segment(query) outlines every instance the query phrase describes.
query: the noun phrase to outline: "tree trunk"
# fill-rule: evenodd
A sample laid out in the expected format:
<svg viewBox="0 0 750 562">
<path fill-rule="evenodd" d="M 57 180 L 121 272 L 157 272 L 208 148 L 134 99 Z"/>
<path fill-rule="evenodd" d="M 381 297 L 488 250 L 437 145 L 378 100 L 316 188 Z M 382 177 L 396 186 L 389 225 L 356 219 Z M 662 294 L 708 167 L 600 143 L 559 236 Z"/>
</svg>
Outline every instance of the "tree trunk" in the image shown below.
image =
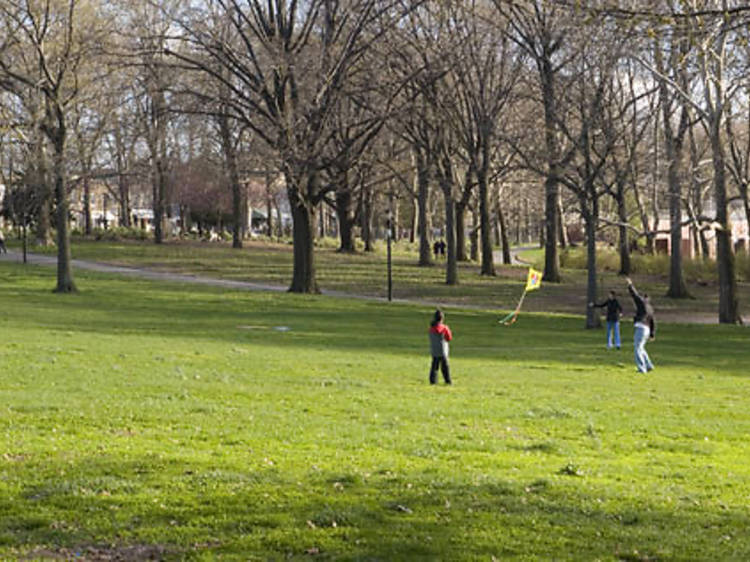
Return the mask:
<svg viewBox="0 0 750 562">
<path fill-rule="evenodd" d="M 670 228 L 670 276 L 667 296 L 673 298 L 685 298 L 689 296 L 682 272 L 682 250 L 681 246 L 682 230 L 682 187 L 681 183 L 683 169 L 685 136 L 690 126 L 688 111 L 684 100 L 680 108 L 679 115 L 675 120 L 676 112 L 672 111 L 671 93 L 666 82 L 662 79 L 659 83 L 659 100 L 661 105 L 665 150 L 668 166 L 668 185 Z M 679 78 L 684 78 L 684 72 L 680 71 L 676 58 L 678 54 L 677 48 L 685 48 L 672 43 L 669 61 L 673 70 L 679 74 Z M 662 45 L 657 42 L 655 46 L 655 60 L 657 68 L 660 72 L 664 73 L 664 65 L 662 51 Z M 677 131 L 673 130 L 676 121 Z"/>
<path fill-rule="evenodd" d="M 718 125 L 713 125 L 711 132 L 712 157 L 714 172 L 714 189 L 717 218 L 720 228 L 716 230 L 717 244 L 716 243 L 719 284 L 719 323 L 742 324 L 742 319 L 739 313 L 739 306 L 735 270 L 735 259 L 732 244 L 732 234 L 728 208 L 726 181 L 726 171 L 724 147 L 720 139 Z"/>
<path fill-rule="evenodd" d="M 399 198 L 393 196 L 391 190 L 390 202 L 392 214 L 392 224 L 391 228 L 393 241 L 397 242 L 401 239 L 401 235 L 399 226 L 400 222 L 400 209 L 401 207 Z"/>
<path fill-rule="evenodd" d="M 166 107 L 164 91 L 157 91 L 151 93 L 151 105 L 150 118 L 151 122 L 150 141 L 150 146 L 152 162 L 152 180 L 154 227 L 154 243 L 159 244 L 163 243 L 165 236 L 164 227 L 166 208 Z"/>
<path fill-rule="evenodd" d="M 36 244 L 42 246 L 48 246 L 51 240 L 50 236 L 51 226 L 51 201 L 52 193 L 48 184 L 47 161 L 46 151 L 44 147 L 44 141 L 40 138 L 38 138 L 35 145 L 34 189 L 36 198 L 39 202 L 36 220 Z"/>
<path fill-rule="evenodd" d="M 627 209 L 624 191 L 624 183 L 618 180 L 617 185 L 617 199 L 616 197 L 619 224 L 618 231 L 620 262 L 620 266 L 619 275 L 630 275 L 632 266 L 631 265 L 629 240 L 628 235 L 628 230 L 626 225 L 628 221 Z"/>
<path fill-rule="evenodd" d="M 417 199 L 414 197 L 412 197 L 411 214 L 410 220 L 409 239 L 409 243 L 412 244 L 415 242 L 418 225 L 418 212 Z"/>
<path fill-rule="evenodd" d="M 277 215 L 277 238 L 280 239 L 284 236 L 284 224 L 283 217 L 280 204 L 277 202 L 275 207 Z"/>
<path fill-rule="evenodd" d="M 424 156 L 419 150 L 415 150 L 415 154 L 417 163 L 417 187 L 418 223 L 419 251 L 419 266 L 428 266 L 432 264 L 431 252 L 428 229 L 428 225 L 427 214 L 428 216 L 429 183 L 430 179 L 429 174 L 428 164 Z"/>
<path fill-rule="evenodd" d="M 587 303 L 596 301 L 597 297 L 597 276 L 596 241 L 596 227 L 598 220 L 597 202 L 593 202 L 594 209 L 590 210 L 584 210 L 584 222 L 586 230 L 587 256 Z M 590 329 L 600 327 L 600 318 L 595 308 L 587 305 L 586 308 L 586 321 L 585 328 Z M 582 201 L 582 206 L 586 203 Z"/>
<path fill-rule="evenodd" d="M 543 280 L 547 282 L 559 283 L 561 279 L 557 241 L 559 226 L 559 213 L 557 208 L 559 195 L 559 151 L 557 135 L 558 123 L 554 77 L 554 71 L 551 60 L 545 56 L 540 62 L 539 67 L 542 89 L 545 123 L 545 142 L 547 165 L 547 175 L 545 181 L 545 264 Z"/>
<path fill-rule="evenodd" d="M 309 201 L 305 201 L 301 195 L 301 187 L 298 181 L 307 181 L 309 185 L 316 180 L 311 176 L 303 180 L 286 174 L 287 188 L 293 222 L 293 276 L 289 292 L 298 293 L 320 293 L 317 285 L 314 258 L 314 241 L 315 219 L 314 207 Z"/>
<path fill-rule="evenodd" d="M 363 239 L 365 252 L 374 252 L 373 237 L 373 230 L 372 226 L 374 209 L 373 208 L 373 201 L 374 195 L 370 188 L 363 186 L 362 191 L 362 199 L 361 226 L 362 239 Z"/>
<path fill-rule="evenodd" d="M 565 222 L 565 217 L 562 199 L 562 194 L 558 193 L 557 211 L 558 215 L 558 235 L 560 248 L 564 249 L 569 246 L 569 238 L 566 227 Z"/>
<path fill-rule="evenodd" d="M 130 228 L 132 224 L 131 220 L 130 209 L 129 186 L 126 178 L 123 172 L 119 170 L 118 175 L 119 207 L 120 221 L 120 225 L 126 228 Z"/>
<path fill-rule="evenodd" d="M 340 180 L 344 184 L 340 184 L 335 194 L 336 202 L 336 212 L 339 224 L 339 229 L 340 245 L 338 251 L 352 253 L 356 251 L 354 236 L 354 224 L 355 218 L 352 209 L 352 194 L 349 188 L 347 176 L 345 172 Z"/>
<path fill-rule="evenodd" d="M 476 210 L 472 210 L 472 228 L 470 232 L 470 256 L 472 261 L 477 262 L 479 259 L 479 244 L 478 240 L 479 236 L 479 221 L 478 216 Z"/>
<path fill-rule="evenodd" d="M 556 166 L 550 169 L 549 174 L 545 182 L 545 213 L 544 236 L 545 258 L 545 267 L 543 277 L 543 281 L 560 283 L 560 274 L 559 257 L 557 245 L 557 238 L 559 214 L 557 210 L 557 203 L 559 187 L 557 177 Z"/>
<path fill-rule="evenodd" d="M 446 285 L 458 285 L 458 272 L 456 250 L 455 221 L 455 207 L 453 199 L 451 195 L 445 194 L 445 219 L 447 255 L 446 266 Z"/>
<path fill-rule="evenodd" d="M 487 170 L 486 165 L 481 170 L 477 169 L 478 190 L 480 213 L 481 264 L 480 274 L 485 275 L 494 276 L 495 274 L 491 236 L 491 226 L 489 214 L 489 199 L 487 179 Z M 485 164 L 489 164 L 487 159 Z"/>
<path fill-rule="evenodd" d="M 689 297 L 682 269 L 682 229 L 681 194 L 682 152 L 681 148 L 675 147 L 672 151 L 668 172 L 670 223 L 670 281 L 667 296 L 673 298 L 685 298 Z"/>
<path fill-rule="evenodd" d="M 502 247 L 503 264 L 510 265 L 512 262 L 510 248 L 509 238 L 507 234 L 507 229 L 505 216 L 498 200 L 497 209 L 498 220 Z"/>
<path fill-rule="evenodd" d="M 465 223 L 467 206 L 458 201 L 455 206 L 455 215 L 456 247 L 456 259 L 460 262 L 464 262 L 468 261 L 468 258 L 466 250 L 466 228 Z"/>
<path fill-rule="evenodd" d="M 452 164 L 449 156 L 443 156 L 439 172 L 439 180 L 441 188 L 443 192 L 445 208 L 445 242 L 447 247 L 446 272 L 446 285 L 458 285 L 458 271 L 456 255 L 455 202 L 453 196 L 453 175 Z"/>
<path fill-rule="evenodd" d="M 87 174 L 83 179 L 83 196 L 84 218 L 84 231 L 85 235 L 90 236 L 92 232 L 91 198 L 90 179 Z"/>
<path fill-rule="evenodd" d="M 242 235 L 244 230 L 242 218 L 243 216 L 243 204 L 242 190 L 237 163 L 236 153 L 228 118 L 226 113 L 222 112 L 218 118 L 222 148 L 227 169 L 230 190 L 232 195 L 232 224 L 233 236 L 232 247 L 235 249 L 241 249 L 243 245 Z"/>
<path fill-rule="evenodd" d="M 163 227 L 165 215 L 165 205 L 166 181 L 162 160 L 158 156 L 154 164 L 153 176 L 153 203 L 154 225 L 154 241 L 157 245 L 163 243 L 164 237 Z"/>
<path fill-rule="evenodd" d="M 710 249 L 708 239 L 706 238 L 705 231 L 701 229 L 698 234 L 700 242 L 701 254 L 702 258 L 705 260 L 709 259 L 710 255 Z"/>
<path fill-rule="evenodd" d="M 55 292 L 60 293 L 68 293 L 77 292 L 72 273 L 71 262 L 70 234 L 69 221 L 69 203 L 65 183 L 65 164 L 64 159 L 65 137 L 65 131 L 62 119 L 58 114 L 58 127 L 52 139 L 55 152 L 53 169 L 55 188 L 56 218 L 58 255 L 57 262 L 57 284 Z"/>
<path fill-rule="evenodd" d="M 524 197 L 524 215 L 525 223 L 524 227 L 525 233 L 525 239 L 526 243 L 532 243 L 532 227 L 531 229 L 532 222 L 531 215 L 529 207 L 529 202 L 528 197 Z M 537 221 L 533 221 L 534 224 L 538 224 Z"/>
<path fill-rule="evenodd" d="M 273 201 L 271 189 L 272 189 L 272 183 L 270 175 L 267 171 L 264 176 L 265 184 L 266 208 L 266 233 L 270 239 L 273 235 Z"/>
</svg>

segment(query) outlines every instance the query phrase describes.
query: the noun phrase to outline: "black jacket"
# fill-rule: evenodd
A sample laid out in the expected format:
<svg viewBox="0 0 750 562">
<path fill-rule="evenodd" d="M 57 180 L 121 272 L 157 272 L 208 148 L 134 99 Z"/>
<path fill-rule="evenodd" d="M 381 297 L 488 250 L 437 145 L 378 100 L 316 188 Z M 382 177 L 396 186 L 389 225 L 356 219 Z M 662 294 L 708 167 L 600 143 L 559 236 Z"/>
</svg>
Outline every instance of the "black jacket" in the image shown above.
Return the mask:
<svg viewBox="0 0 750 562">
<path fill-rule="evenodd" d="M 595 303 L 594 306 L 600 308 L 606 307 L 606 320 L 609 322 L 615 322 L 619 321 L 620 316 L 622 312 L 622 308 L 619 302 L 616 298 L 609 298 L 603 302 L 599 304 Z"/>
<path fill-rule="evenodd" d="M 634 317 L 634 324 L 639 322 L 649 326 L 651 339 L 655 337 L 656 324 L 655 322 L 653 306 L 637 292 L 632 284 L 628 286 L 628 290 L 633 300 L 636 309 Z"/>
</svg>

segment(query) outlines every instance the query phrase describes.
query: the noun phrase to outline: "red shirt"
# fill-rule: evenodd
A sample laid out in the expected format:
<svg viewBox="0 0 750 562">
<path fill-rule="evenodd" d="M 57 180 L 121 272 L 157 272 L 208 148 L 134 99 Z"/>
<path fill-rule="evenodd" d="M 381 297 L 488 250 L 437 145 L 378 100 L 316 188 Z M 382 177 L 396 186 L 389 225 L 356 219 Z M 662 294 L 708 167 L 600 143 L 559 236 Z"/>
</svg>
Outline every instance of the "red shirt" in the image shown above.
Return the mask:
<svg viewBox="0 0 750 562">
<path fill-rule="evenodd" d="M 452 341 L 452 334 L 450 328 L 445 324 L 441 323 L 434 326 L 431 326 L 429 331 L 433 334 L 438 334 L 442 335 L 445 341 Z"/>
</svg>

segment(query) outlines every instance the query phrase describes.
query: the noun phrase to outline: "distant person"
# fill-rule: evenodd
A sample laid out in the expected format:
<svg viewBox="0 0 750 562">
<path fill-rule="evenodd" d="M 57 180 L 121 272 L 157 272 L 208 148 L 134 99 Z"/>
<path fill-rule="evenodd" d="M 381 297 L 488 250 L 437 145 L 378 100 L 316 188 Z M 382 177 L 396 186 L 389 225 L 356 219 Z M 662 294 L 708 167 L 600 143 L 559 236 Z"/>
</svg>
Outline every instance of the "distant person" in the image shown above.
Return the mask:
<svg viewBox="0 0 750 562">
<path fill-rule="evenodd" d="M 2 230 L 0 230 L 0 252 L 3 253 L 7 254 L 7 248 L 6 248 L 4 236 Z"/>
<path fill-rule="evenodd" d="M 440 243 L 439 241 L 435 241 L 433 245 L 433 252 L 436 260 L 438 259 L 440 252 Z"/>
<path fill-rule="evenodd" d="M 442 239 L 439 243 L 439 249 L 440 255 L 441 257 L 445 257 L 446 253 L 446 242 Z"/>
<path fill-rule="evenodd" d="M 600 308 L 606 308 L 606 333 L 607 349 L 614 347 L 619 350 L 621 348 L 620 325 L 620 320 L 623 311 L 621 306 L 616 297 L 616 292 L 611 290 L 607 299 L 601 303 L 597 303 L 593 302 L 589 303 L 591 307 Z"/>
<path fill-rule="evenodd" d="M 654 369 L 654 366 L 646 350 L 646 344 L 649 339 L 655 339 L 656 327 L 654 316 L 654 312 L 647 293 L 640 295 L 636 290 L 631 280 L 627 277 L 628 290 L 633 300 L 636 309 L 634 317 L 634 352 L 635 362 L 638 372 L 645 373 Z"/>
<path fill-rule="evenodd" d="M 444 313 L 438 308 L 435 313 L 429 329 L 429 338 L 430 342 L 432 359 L 429 377 L 430 384 L 437 384 L 437 369 L 440 367 L 445 383 L 449 385 L 452 384 L 449 365 L 449 343 L 452 339 L 452 334 L 450 329 L 444 322 Z"/>
</svg>

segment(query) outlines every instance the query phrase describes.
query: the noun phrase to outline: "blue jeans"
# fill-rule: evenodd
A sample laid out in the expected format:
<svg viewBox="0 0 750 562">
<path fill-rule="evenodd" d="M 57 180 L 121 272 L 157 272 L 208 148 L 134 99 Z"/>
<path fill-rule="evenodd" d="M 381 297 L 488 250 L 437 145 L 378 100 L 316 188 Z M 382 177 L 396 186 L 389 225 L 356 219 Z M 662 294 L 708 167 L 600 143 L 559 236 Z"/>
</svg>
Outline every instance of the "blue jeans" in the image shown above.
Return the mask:
<svg viewBox="0 0 750 562">
<path fill-rule="evenodd" d="M 607 321 L 606 325 L 607 337 L 607 348 L 613 347 L 613 335 L 614 337 L 614 346 L 619 349 L 621 347 L 620 330 L 620 325 L 619 321 Z"/>
<path fill-rule="evenodd" d="M 653 364 L 650 359 L 645 347 L 650 335 L 650 330 L 648 326 L 639 323 L 634 325 L 634 354 L 636 366 L 639 372 L 646 373 L 654 368 Z"/>
</svg>

